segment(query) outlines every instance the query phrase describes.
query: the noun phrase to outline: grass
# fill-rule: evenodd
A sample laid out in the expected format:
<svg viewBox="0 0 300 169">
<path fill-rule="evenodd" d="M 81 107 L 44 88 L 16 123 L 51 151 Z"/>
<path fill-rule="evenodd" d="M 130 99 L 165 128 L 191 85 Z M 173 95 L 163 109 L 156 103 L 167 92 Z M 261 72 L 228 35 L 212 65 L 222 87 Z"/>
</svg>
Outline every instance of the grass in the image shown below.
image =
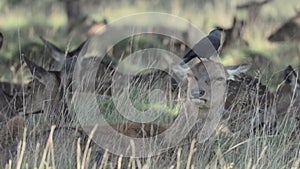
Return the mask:
<svg viewBox="0 0 300 169">
<path fill-rule="evenodd" d="M 259 135 L 253 134 L 249 137 L 245 139 L 241 139 L 240 135 L 237 133 L 230 135 L 220 132 L 218 132 L 206 142 L 200 144 L 193 141 L 187 145 L 182 145 L 174 148 L 172 153 L 168 154 L 176 158 L 170 161 L 166 161 L 166 153 L 144 160 L 119 157 L 109 153 L 103 153 L 102 163 L 97 167 L 105 165 L 105 168 L 111 168 L 108 166 L 119 166 L 123 168 L 127 168 L 129 162 L 131 166 L 143 166 L 137 168 L 163 168 L 188 168 L 272 168 L 298 168 L 300 159 L 298 155 L 299 146 L 294 139 L 293 143 L 290 139 L 293 135 L 293 127 L 292 123 L 275 135 Z M 63 163 L 53 156 L 61 155 L 56 154 L 58 141 L 59 137 L 54 136 L 54 127 L 52 127 L 48 137 L 40 138 L 42 140 L 47 140 L 38 147 L 28 147 L 28 141 L 25 133 L 23 141 L 19 143 L 17 160 L 11 161 L 11 168 L 24 168 L 28 165 L 31 168 L 43 168 L 47 169 L 54 168 L 77 168 L 90 168 L 96 164 L 93 160 L 93 145 L 90 149 L 91 140 L 73 140 L 68 137 L 62 137 L 64 146 L 73 142 L 78 144 L 72 147 L 68 147 L 67 151 L 78 152 L 74 154 L 76 161 L 69 163 L 69 167 L 66 167 L 66 161 Z M 28 149 L 34 148 L 36 154 L 40 154 L 43 156 L 28 156 Z M 26 161 L 33 158 L 35 158 L 34 166 L 32 161 Z M 207 160 L 205 164 L 200 162 Z M 162 164 L 168 164 L 167 167 Z M 109 159 L 107 162 L 105 159 Z M 65 157 L 60 157 L 64 159 Z"/>
</svg>

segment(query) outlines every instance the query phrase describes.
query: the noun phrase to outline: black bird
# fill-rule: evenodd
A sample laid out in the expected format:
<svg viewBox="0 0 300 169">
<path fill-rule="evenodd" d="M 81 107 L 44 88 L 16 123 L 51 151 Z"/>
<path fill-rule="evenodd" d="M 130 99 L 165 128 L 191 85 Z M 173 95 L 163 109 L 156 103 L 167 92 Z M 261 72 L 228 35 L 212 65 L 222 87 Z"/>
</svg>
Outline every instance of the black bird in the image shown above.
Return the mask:
<svg viewBox="0 0 300 169">
<path fill-rule="evenodd" d="M 218 48 L 220 47 L 221 35 L 221 31 L 223 31 L 223 29 L 218 27 L 217 28 L 211 31 L 208 36 L 207 36 L 202 39 L 196 44 L 193 47 L 183 58 L 183 62 L 180 64 L 182 65 L 189 62 L 192 59 L 196 57 L 203 58 L 208 58 L 212 56 L 217 53 Z"/>
</svg>

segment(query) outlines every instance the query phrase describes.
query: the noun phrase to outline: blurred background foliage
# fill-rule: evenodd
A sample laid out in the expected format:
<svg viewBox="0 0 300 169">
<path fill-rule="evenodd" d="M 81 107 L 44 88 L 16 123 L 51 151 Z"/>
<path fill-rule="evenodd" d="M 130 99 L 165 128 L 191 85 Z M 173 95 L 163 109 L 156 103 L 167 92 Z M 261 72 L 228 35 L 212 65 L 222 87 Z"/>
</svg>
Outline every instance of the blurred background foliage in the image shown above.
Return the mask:
<svg viewBox="0 0 300 169">
<path fill-rule="evenodd" d="M 249 17 L 246 10 L 237 10 L 235 6 L 251 1 L 247 0 L 225 0 L 221 1 L 213 0 L 87 0 L 78 0 L 83 13 L 93 20 L 98 21 L 106 19 L 109 23 L 121 17 L 141 12 L 160 12 L 169 13 L 186 19 L 196 26 L 205 33 L 207 33 L 216 26 L 221 26 L 228 29 L 231 25 L 234 17 L 240 20 L 245 20 L 246 23 L 243 29 L 243 38 L 248 42 L 248 46 L 243 47 L 238 45 L 233 46 L 228 50 L 221 54 L 221 60 L 224 65 L 232 65 L 242 63 L 253 63 L 252 74 L 261 76 L 263 81 L 273 87 L 281 78 L 282 71 L 286 66 L 290 64 L 295 67 L 299 66 L 300 56 L 299 42 L 292 41 L 276 43 L 267 41 L 268 36 L 295 15 L 300 9 L 300 5 L 298 0 L 274 0 L 262 6 L 255 19 L 248 23 Z M 0 30 L 4 36 L 4 43 L 0 55 L 0 76 L 1 80 L 8 80 L 18 82 L 23 80 L 17 74 L 20 67 L 20 59 L 21 53 L 36 60 L 44 60 L 47 53 L 39 37 L 42 36 L 48 39 L 56 45 L 65 50 L 70 43 L 70 49 L 74 49 L 83 41 L 87 38 L 86 32 L 71 34 L 67 34 L 67 25 L 68 19 L 66 15 L 63 1 L 69 0 L 0 0 Z M 147 42 L 142 37 L 141 48 L 148 47 Z M 187 25 L 173 25 L 177 29 L 185 29 Z M 155 43 L 155 40 L 149 40 L 149 43 Z M 154 46 L 161 46 L 161 44 L 157 44 Z M 41 61 L 36 61 L 39 63 L 44 63 Z"/>
</svg>

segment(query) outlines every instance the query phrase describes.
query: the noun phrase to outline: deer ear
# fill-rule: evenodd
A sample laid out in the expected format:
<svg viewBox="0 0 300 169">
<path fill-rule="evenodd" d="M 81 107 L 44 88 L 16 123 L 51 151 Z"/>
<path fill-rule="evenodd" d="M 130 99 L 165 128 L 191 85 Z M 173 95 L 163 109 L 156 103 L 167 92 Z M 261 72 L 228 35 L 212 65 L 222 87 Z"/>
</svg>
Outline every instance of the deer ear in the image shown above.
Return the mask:
<svg viewBox="0 0 300 169">
<path fill-rule="evenodd" d="M 230 80 L 236 80 L 236 77 L 241 77 L 243 73 L 244 74 L 245 73 L 251 68 L 252 64 L 239 64 L 241 65 L 231 66 L 227 66 L 225 67 L 227 74 L 227 79 Z"/>
<path fill-rule="evenodd" d="M 43 42 L 46 48 L 50 51 L 52 59 L 53 58 L 56 62 L 57 60 L 57 67 L 62 67 L 62 66 L 64 63 L 66 59 L 65 54 L 65 52 L 60 49 L 52 43 L 48 41 L 41 36 L 40 37 L 40 38 Z"/>
<path fill-rule="evenodd" d="M 83 47 L 87 42 L 87 40 L 83 42 L 82 42 L 77 48 L 72 51 L 71 50 L 68 54 L 69 57 L 77 57 L 81 51 Z"/>
<path fill-rule="evenodd" d="M 176 65 L 172 66 L 172 73 L 173 71 L 175 78 L 176 76 L 176 80 L 183 81 L 187 79 L 189 72 L 191 72 L 191 70 L 188 66 L 184 65 Z"/>
<path fill-rule="evenodd" d="M 285 82 L 289 84 L 294 85 L 297 83 L 297 74 L 296 72 L 290 64 L 284 71 L 284 76 Z"/>
<path fill-rule="evenodd" d="M 30 70 L 30 71 L 34 78 L 38 79 L 41 83 L 46 84 L 49 78 L 49 72 L 47 71 L 43 68 L 39 66 L 38 66 L 27 58 L 26 56 L 23 56 L 23 58 Z"/>
</svg>

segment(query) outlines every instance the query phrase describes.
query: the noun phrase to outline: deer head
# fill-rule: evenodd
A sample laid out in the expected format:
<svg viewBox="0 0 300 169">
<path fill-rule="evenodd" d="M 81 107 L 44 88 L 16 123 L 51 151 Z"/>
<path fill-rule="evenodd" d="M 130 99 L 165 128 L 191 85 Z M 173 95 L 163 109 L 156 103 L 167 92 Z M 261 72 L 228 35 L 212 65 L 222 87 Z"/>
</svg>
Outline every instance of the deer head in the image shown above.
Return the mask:
<svg viewBox="0 0 300 169">
<path fill-rule="evenodd" d="M 61 89 L 60 82 L 60 78 L 59 72 L 46 71 L 45 69 L 35 64 L 25 57 L 23 57 L 28 66 L 33 77 L 33 80 L 27 85 L 25 101 L 25 113 L 28 114 L 34 113 L 42 111 L 54 118 L 59 118 L 63 117 L 65 111 L 64 96 Z"/>
</svg>

